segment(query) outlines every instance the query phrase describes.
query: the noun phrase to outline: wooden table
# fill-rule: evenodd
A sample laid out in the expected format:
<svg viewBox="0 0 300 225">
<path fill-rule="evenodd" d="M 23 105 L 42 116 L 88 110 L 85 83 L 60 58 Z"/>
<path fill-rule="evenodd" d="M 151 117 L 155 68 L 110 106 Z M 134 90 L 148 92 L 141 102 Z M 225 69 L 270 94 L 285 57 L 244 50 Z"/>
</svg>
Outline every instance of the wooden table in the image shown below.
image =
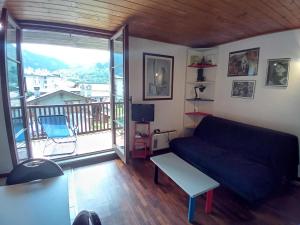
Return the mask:
<svg viewBox="0 0 300 225">
<path fill-rule="evenodd" d="M 193 222 L 196 203 L 196 197 L 202 194 L 207 193 L 206 199 L 205 212 L 210 213 L 212 209 L 213 193 L 213 189 L 219 186 L 219 183 L 203 173 L 188 163 L 172 153 L 167 153 L 159 156 L 151 157 L 151 161 L 153 161 L 155 165 L 155 173 L 154 180 L 157 185 L 158 181 L 158 167 L 167 175 L 180 187 L 189 195 L 189 201 L 188 218 L 189 222 Z"/>
<path fill-rule="evenodd" d="M 0 186 L 0 224 L 3 225 L 70 225 L 69 201 L 68 190 L 68 177 L 65 175 L 59 177 L 47 179 L 39 181 L 7 186 Z"/>
</svg>

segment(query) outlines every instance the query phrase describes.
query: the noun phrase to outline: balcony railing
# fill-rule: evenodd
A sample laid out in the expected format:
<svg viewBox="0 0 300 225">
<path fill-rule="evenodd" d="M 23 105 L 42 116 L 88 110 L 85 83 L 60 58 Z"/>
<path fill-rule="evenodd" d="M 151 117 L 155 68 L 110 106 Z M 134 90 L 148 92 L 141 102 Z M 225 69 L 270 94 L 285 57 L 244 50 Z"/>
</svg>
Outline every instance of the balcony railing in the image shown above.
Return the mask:
<svg viewBox="0 0 300 225">
<path fill-rule="evenodd" d="M 68 121 L 71 126 L 78 126 L 78 134 L 84 134 L 102 131 L 109 130 L 111 129 L 110 112 L 110 102 L 102 102 L 100 103 L 73 104 L 65 105 L 47 105 L 27 106 L 28 120 L 29 127 L 28 127 L 31 139 L 41 139 L 46 137 L 44 132 L 41 126 L 38 121 L 39 116 L 54 115 L 66 115 Z M 116 120 L 121 121 L 123 120 L 123 103 L 116 103 L 115 107 Z M 12 118 L 21 118 L 21 107 L 12 107 Z M 121 124 L 117 122 L 117 128 L 121 128 Z"/>
</svg>

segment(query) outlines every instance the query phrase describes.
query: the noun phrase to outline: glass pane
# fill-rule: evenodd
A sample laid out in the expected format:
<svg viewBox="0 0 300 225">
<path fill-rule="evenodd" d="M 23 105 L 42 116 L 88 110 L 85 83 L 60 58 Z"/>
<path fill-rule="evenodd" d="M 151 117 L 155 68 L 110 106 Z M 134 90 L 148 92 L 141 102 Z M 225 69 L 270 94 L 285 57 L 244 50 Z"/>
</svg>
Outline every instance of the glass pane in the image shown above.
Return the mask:
<svg viewBox="0 0 300 225">
<path fill-rule="evenodd" d="M 119 73 L 123 75 L 123 37 L 122 35 L 116 39 L 113 43 L 114 51 L 114 60 L 115 74 L 117 74 Z M 121 69 L 118 68 L 120 67 Z"/>
<path fill-rule="evenodd" d="M 115 102 L 115 118 L 117 127 L 124 127 L 124 101 L 119 101 L 121 102 Z"/>
<path fill-rule="evenodd" d="M 12 117 L 12 121 L 13 131 L 16 143 L 16 149 L 18 160 L 19 161 L 25 160 L 28 159 L 28 154 L 26 142 L 25 138 L 25 134 L 26 130 L 23 122 L 22 115 L 21 107 L 20 107 L 15 106 L 11 108 Z M 20 99 L 18 104 L 19 106 L 20 104 Z M 16 102 L 17 102 L 17 100 L 13 100 Z"/>
<path fill-rule="evenodd" d="M 124 150 L 124 142 L 125 144 L 124 140 L 125 132 L 124 128 L 117 128 L 116 131 L 116 143 L 118 150 L 122 152 L 123 154 L 125 153 Z"/>
<path fill-rule="evenodd" d="M 116 137 L 116 146 L 117 144 L 118 149 L 124 153 L 124 138 L 125 134 L 124 127 L 124 101 L 122 100 L 123 101 L 115 102 L 115 119 Z"/>
<path fill-rule="evenodd" d="M 20 96 L 18 81 L 18 63 L 15 62 L 8 59 L 7 61 L 8 79 L 8 89 L 10 97 L 12 100 L 17 98 L 17 100 Z M 14 106 L 14 104 L 11 105 Z"/>
<path fill-rule="evenodd" d="M 17 59 L 16 48 L 16 29 L 9 24 L 8 26 L 7 33 L 7 45 L 6 43 L 7 51 L 7 55 L 8 57 L 16 60 Z"/>
<path fill-rule="evenodd" d="M 123 35 L 122 35 L 116 39 L 113 43 L 114 43 L 114 82 L 115 88 L 114 86 L 115 93 L 114 91 L 115 97 L 115 101 L 118 102 L 124 102 L 124 76 L 123 57 Z"/>
<path fill-rule="evenodd" d="M 12 123 L 14 130 L 15 137 L 17 141 L 23 140 L 25 136 L 18 133 L 24 129 L 24 126 L 22 118 L 23 117 L 21 107 L 21 103 L 20 99 L 14 99 L 14 106 L 11 106 L 11 111 Z"/>
<path fill-rule="evenodd" d="M 115 101 L 118 102 L 123 102 L 124 100 L 124 82 L 122 78 L 115 78 L 114 82 L 115 86 Z"/>
<path fill-rule="evenodd" d="M 118 78 L 123 78 L 124 74 L 122 73 L 124 73 L 123 68 L 123 64 L 119 64 L 116 68 L 115 66 L 115 77 Z"/>
</svg>

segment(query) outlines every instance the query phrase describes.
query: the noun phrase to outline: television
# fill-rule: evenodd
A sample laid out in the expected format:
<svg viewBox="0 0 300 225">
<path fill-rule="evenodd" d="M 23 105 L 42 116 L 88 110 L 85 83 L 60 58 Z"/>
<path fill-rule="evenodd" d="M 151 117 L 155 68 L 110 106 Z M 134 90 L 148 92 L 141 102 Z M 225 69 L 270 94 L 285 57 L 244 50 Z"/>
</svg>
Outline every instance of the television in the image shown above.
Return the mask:
<svg viewBox="0 0 300 225">
<path fill-rule="evenodd" d="M 154 121 L 154 104 L 132 104 L 132 109 L 131 107 L 132 115 L 132 121 L 141 122 L 150 122 Z"/>
</svg>

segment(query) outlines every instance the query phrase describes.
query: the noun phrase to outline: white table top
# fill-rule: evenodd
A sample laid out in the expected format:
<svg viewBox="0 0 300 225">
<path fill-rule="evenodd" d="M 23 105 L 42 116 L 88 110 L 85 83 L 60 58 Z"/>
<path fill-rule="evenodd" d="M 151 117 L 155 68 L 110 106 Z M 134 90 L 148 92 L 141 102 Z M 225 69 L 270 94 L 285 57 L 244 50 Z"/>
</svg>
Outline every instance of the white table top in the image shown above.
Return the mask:
<svg viewBox="0 0 300 225">
<path fill-rule="evenodd" d="M 0 186 L 0 224 L 3 225 L 70 225 L 69 201 L 68 190 L 68 177 L 65 175 L 59 177 L 47 179 L 39 181 L 7 186 Z"/>
<path fill-rule="evenodd" d="M 195 197 L 215 188 L 219 186 L 219 183 L 203 173 L 176 155 L 172 153 L 168 153 L 166 154 L 160 155 L 152 157 L 151 158 L 152 161 L 166 174 L 179 186 L 191 197 Z"/>
</svg>

